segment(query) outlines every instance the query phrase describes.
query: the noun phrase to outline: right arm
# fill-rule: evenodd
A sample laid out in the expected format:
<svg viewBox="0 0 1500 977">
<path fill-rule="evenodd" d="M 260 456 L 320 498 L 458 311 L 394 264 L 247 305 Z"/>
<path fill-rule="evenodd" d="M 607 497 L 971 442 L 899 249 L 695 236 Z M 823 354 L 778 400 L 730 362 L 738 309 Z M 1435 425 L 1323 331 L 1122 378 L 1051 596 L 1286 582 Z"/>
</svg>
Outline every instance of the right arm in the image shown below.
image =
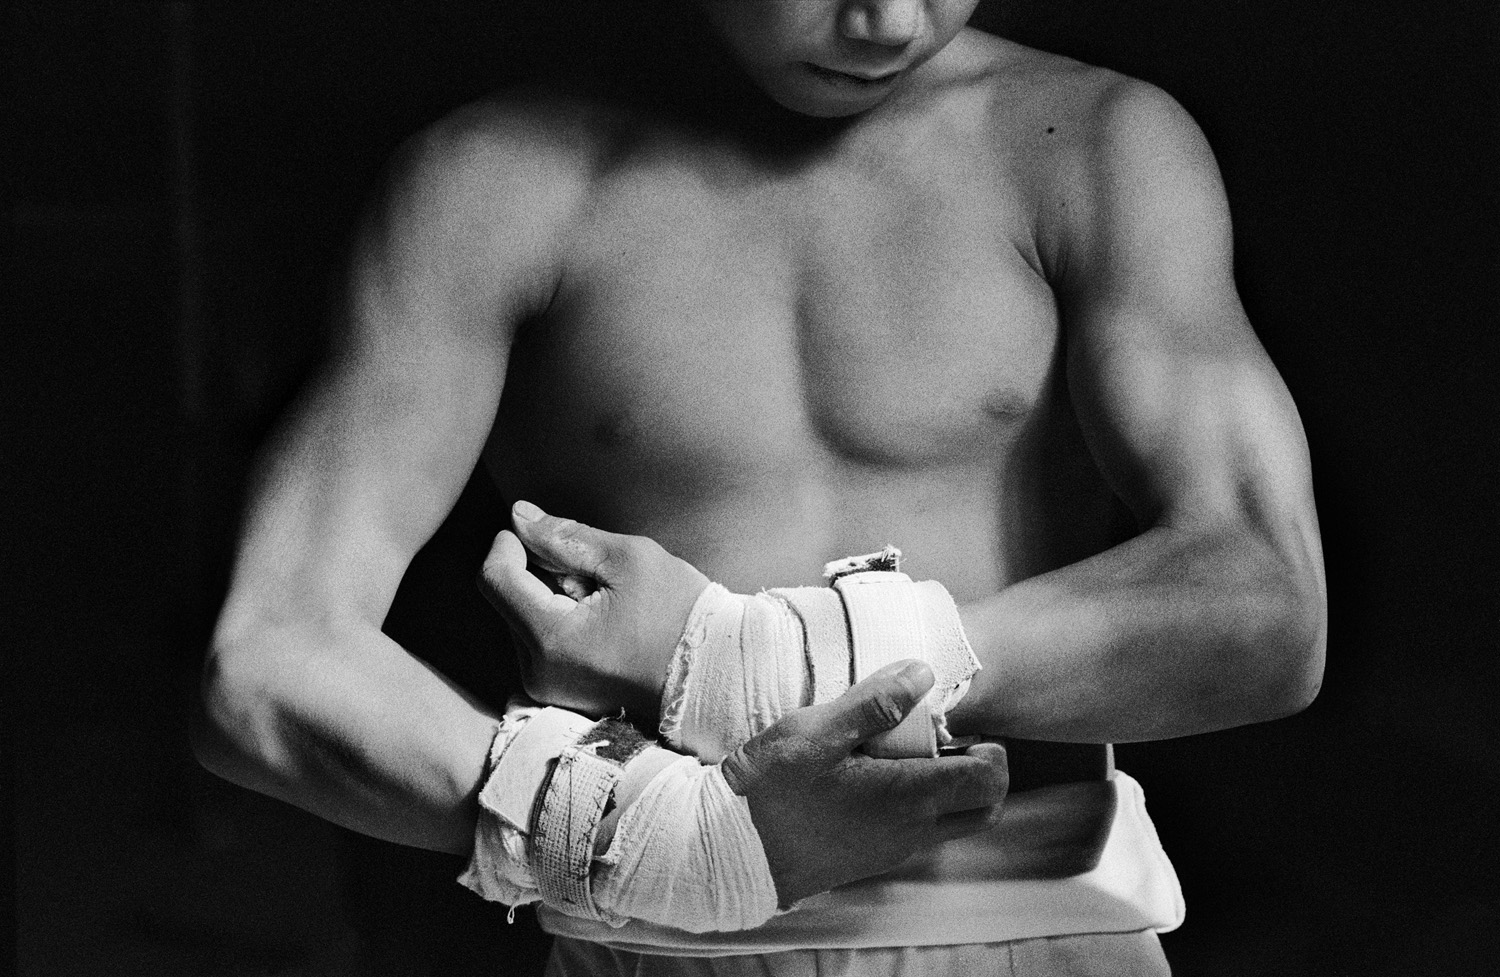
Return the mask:
<svg viewBox="0 0 1500 977">
<path fill-rule="evenodd" d="M 575 195 L 565 175 L 580 170 L 575 157 L 516 121 L 478 115 L 447 122 L 417 140 L 399 159 L 388 190 L 360 230 L 332 353 L 259 457 L 228 593 L 208 654 L 194 748 L 205 766 L 228 779 L 287 801 L 357 831 L 406 844 L 464 854 L 472 846 L 476 794 L 496 717 L 381 633 L 381 625 L 409 562 L 445 517 L 474 467 L 498 406 L 514 326 L 546 307 L 557 277 L 557 239 Z"/>
</svg>

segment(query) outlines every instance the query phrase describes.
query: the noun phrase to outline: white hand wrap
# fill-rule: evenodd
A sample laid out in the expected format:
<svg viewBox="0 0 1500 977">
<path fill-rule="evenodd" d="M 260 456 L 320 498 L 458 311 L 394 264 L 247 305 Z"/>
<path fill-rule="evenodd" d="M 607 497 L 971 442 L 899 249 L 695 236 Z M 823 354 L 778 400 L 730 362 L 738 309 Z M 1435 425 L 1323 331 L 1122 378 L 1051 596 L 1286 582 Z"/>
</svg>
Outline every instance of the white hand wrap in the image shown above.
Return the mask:
<svg viewBox="0 0 1500 977">
<path fill-rule="evenodd" d="M 900 552 L 889 546 L 880 553 L 838 561 L 824 568 L 832 586 L 775 589 L 755 595 L 736 595 L 713 583 L 700 595 L 673 656 L 664 693 L 661 732 L 674 747 L 716 762 L 792 709 L 831 700 L 882 666 L 907 657 L 926 660 L 936 674 L 933 688 L 897 728 L 868 741 L 863 748 L 872 755 L 886 757 L 935 756 L 939 747 L 950 741 L 945 714 L 962 698 L 980 665 L 968 643 L 951 596 L 937 581 L 914 582 L 896 569 Z"/>
<path fill-rule="evenodd" d="M 632 918 L 695 932 L 739 930 L 761 925 L 777 911 L 777 893 L 746 800 L 731 792 L 720 769 L 653 747 L 622 721 L 595 722 L 567 711 L 512 703 L 492 744 L 471 862 L 459 881 L 485 898 L 515 906 L 541 901 L 562 913 L 619 925 Z M 594 857 L 595 838 L 616 787 L 634 777 L 648 780 L 638 797 L 622 813 L 607 852 Z"/>
</svg>

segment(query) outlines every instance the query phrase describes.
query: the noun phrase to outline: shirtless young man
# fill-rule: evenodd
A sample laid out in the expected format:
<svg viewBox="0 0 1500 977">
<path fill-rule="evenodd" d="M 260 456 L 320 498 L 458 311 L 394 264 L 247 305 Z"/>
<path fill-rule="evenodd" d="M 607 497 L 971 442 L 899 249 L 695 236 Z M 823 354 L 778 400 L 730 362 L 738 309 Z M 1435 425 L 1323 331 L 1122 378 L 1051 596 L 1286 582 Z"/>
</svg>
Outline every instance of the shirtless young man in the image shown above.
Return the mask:
<svg viewBox="0 0 1500 977">
<path fill-rule="evenodd" d="M 706 576 L 736 591 L 818 582 L 824 561 L 896 542 L 912 575 L 945 583 L 983 668 L 949 720 L 953 732 L 1007 736 L 1018 771 L 1034 755 L 1039 781 L 1088 780 L 1032 824 L 1059 823 L 1051 848 L 1097 860 L 1099 807 L 1113 776 L 1105 743 L 1184 735 L 1275 718 L 1304 708 L 1319 688 L 1324 640 L 1324 586 L 1304 441 L 1293 404 L 1249 328 L 1233 287 L 1228 216 L 1210 150 L 1183 111 L 1149 86 L 965 28 L 976 0 L 700 0 L 714 38 L 768 100 L 717 120 L 572 92 L 504 96 L 457 113 L 413 144 L 358 243 L 341 342 L 265 456 L 207 672 L 199 755 L 218 772 L 361 831 L 411 844 L 467 852 L 494 716 L 378 633 L 405 566 L 442 519 L 480 456 L 506 496 L 666 547 L 517 512 L 516 533 L 547 567 L 589 578 L 615 599 L 585 621 L 528 576 L 517 537 L 503 533 L 485 576 L 529 645 L 532 695 L 580 710 L 653 712 L 676 635 Z M 829 707 L 794 715 L 797 736 L 758 736 L 735 763 L 783 903 L 889 868 L 933 839 L 974 830 L 1000 796 L 992 747 L 931 761 L 877 761 L 848 754 L 847 742 L 881 727 L 871 699 L 908 706 L 919 691 L 888 674 Z M 1028 952 L 1060 972 L 1157 972 L 1165 966 L 1153 933 L 1088 937 L 1075 920 L 1016 944 L 965 935 L 956 947 L 743 958 L 637 957 L 562 938 L 554 967 L 736 972 L 738 964 L 998 972 Z M 918 827 L 895 817 L 930 775 L 950 801 Z M 817 777 L 788 741 L 821 743 Z M 810 945 L 884 947 L 875 935 Z M 1029 817 L 1020 793 L 1007 800 L 1006 818 Z"/>
</svg>

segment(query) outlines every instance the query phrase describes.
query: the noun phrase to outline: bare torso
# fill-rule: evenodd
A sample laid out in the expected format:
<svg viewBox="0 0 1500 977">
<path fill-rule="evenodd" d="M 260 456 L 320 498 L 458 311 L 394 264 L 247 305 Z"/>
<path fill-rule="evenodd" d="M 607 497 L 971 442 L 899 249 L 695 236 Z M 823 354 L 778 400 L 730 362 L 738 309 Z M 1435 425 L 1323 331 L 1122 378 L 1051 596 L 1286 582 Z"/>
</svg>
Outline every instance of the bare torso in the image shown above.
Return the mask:
<svg viewBox="0 0 1500 977">
<path fill-rule="evenodd" d="M 894 543 L 916 579 L 940 579 L 962 603 L 1101 551 L 1120 539 L 1122 513 L 1088 453 L 1067 393 L 1058 300 L 1047 280 L 1060 228 L 1047 226 L 1067 204 L 1066 157 L 1085 143 L 1089 101 L 1105 74 L 975 33 L 953 46 L 952 81 L 936 94 L 881 107 L 827 142 L 791 154 L 638 119 L 621 120 L 620 149 L 601 167 L 567 245 L 562 283 L 545 314 L 516 337 L 499 416 L 484 458 L 504 494 L 606 529 L 650 536 L 732 590 L 819 583 L 825 561 Z M 1037 747 L 1017 765 L 1018 780 L 1092 778 L 1108 770 L 1101 747 Z"/>
<path fill-rule="evenodd" d="M 907 72 L 836 83 L 893 85 L 882 103 L 841 123 L 752 121 L 623 94 L 514 93 L 458 113 L 412 140 L 356 238 L 337 344 L 263 454 L 205 675 L 200 756 L 227 777 L 374 836 L 457 852 L 472 848 L 477 784 L 495 717 L 379 630 L 404 572 L 450 508 L 480 453 L 505 495 L 609 530 L 648 535 L 734 590 L 817 582 L 824 561 L 894 542 L 914 577 L 941 579 L 954 593 L 985 668 L 952 716 L 955 731 L 1046 737 L 1060 746 L 1010 751 L 1013 792 L 1021 757 L 1039 755 L 1036 782 L 1095 779 L 1108 769 L 1104 741 L 1158 739 L 1270 719 L 1306 707 L 1321 677 L 1326 605 L 1304 438 L 1289 396 L 1251 332 L 1233 287 L 1228 214 L 1210 150 L 1185 112 L 1149 86 L 968 31 Z M 500 536 L 484 578 L 509 613 L 522 614 L 521 590 L 540 598 L 513 537 Z M 843 74 L 786 39 L 789 63 L 741 59 L 776 84 Z M 1090 848 L 1101 805 L 1082 805 L 1081 823 L 1045 818 L 1046 850 Z M 718 12 L 780 15 L 789 31 L 813 5 L 715 7 Z M 626 680 L 649 696 L 657 669 L 646 653 Z M 530 604 L 525 627 L 573 613 Z M 1110 796 L 1093 784 L 1065 793 Z"/>
<path fill-rule="evenodd" d="M 1099 551 L 1114 541 L 1115 509 L 1077 429 L 1061 368 L 1059 315 L 1037 230 L 1057 192 L 1037 155 L 1064 153 L 1076 127 L 1066 98 L 1000 94 L 1006 81 L 1034 80 L 1039 68 L 1018 48 L 977 35 L 960 49 L 967 62 L 941 93 L 887 106 L 811 149 L 777 151 L 649 123 L 600 173 L 567 248 L 563 281 L 546 316 L 519 332 L 486 462 L 506 494 L 611 530 L 649 535 L 734 590 L 817 582 L 824 561 L 894 542 L 917 577 L 940 579 L 963 601 Z"/>
</svg>

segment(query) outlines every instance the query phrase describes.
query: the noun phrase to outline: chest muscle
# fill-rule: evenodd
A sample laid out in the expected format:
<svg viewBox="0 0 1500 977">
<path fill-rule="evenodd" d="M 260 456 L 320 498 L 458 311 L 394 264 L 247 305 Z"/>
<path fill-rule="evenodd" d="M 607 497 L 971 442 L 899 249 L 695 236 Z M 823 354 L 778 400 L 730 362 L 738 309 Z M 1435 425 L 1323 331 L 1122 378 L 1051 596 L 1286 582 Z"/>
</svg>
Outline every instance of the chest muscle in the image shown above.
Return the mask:
<svg viewBox="0 0 1500 977">
<path fill-rule="evenodd" d="M 616 464 L 727 473 L 741 464 L 762 470 L 807 464 L 811 456 L 898 468 L 965 461 L 1003 446 L 1037 403 L 1054 367 L 1058 326 L 1050 292 L 1005 233 L 1004 221 L 976 201 L 965 203 L 925 189 L 856 181 L 840 186 L 725 188 L 659 174 L 652 180 L 623 185 L 596 210 L 549 319 L 519 336 L 502 418 L 546 428 L 556 442 Z"/>
</svg>

